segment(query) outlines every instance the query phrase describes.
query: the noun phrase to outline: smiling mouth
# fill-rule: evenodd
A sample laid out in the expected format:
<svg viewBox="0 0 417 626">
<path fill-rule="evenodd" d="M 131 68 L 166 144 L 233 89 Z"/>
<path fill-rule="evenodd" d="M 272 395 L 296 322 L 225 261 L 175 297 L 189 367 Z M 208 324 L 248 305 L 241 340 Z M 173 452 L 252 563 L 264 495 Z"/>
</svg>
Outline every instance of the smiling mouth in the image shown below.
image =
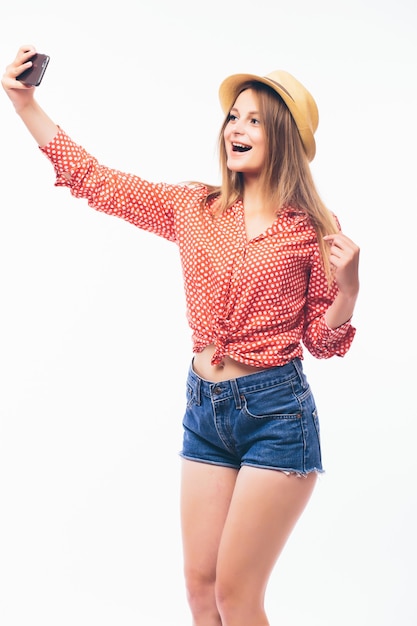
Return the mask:
<svg viewBox="0 0 417 626">
<path fill-rule="evenodd" d="M 251 146 L 249 146 L 239 143 L 232 143 L 232 151 L 235 152 L 240 152 L 240 153 L 249 151 L 251 148 Z"/>
</svg>

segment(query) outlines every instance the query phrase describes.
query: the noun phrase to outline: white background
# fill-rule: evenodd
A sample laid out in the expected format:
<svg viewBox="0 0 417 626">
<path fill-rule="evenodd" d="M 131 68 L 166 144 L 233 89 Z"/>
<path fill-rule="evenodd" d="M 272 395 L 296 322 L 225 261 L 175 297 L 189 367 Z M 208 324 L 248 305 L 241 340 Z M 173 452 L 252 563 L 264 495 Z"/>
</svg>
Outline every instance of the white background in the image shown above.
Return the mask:
<svg viewBox="0 0 417 626">
<path fill-rule="evenodd" d="M 37 98 L 56 122 L 104 163 L 156 181 L 219 180 L 216 143 L 222 117 L 216 90 L 225 76 L 237 72 L 267 73 L 277 68 L 292 72 L 314 93 L 320 112 L 317 155 L 311 167 L 322 197 L 339 218 L 345 232 L 361 245 L 361 293 L 354 321 L 359 331 L 347 357 L 318 362 L 306 355 L 305 366 L 319 406 L 326 471 L 273 574 L 267 597 L 271 625 L 300 626 L 416 626 L 416 370 L 415 366 L 416 86 L 416 6 L 414 0 L 233 1 L 163 0 L 52 3 L 48 0 L 3 4 L 0 23 L 0 65 L 7 66 L 22 43 L 32 43 L 52 58 Z M 0 252 L 0 623 L 4 626 L 134 626 L 186 626 L 190 621 L 183 588 L 180 532 L 178 522 L 179 460 L 185 377 L 190 358 L 190 335 L 186 325 L 180 266 L 175 245 L 96 212 L 54 185 L 54 173 L 3 95 L 0 99 L 1 173 Z"/>
</svg>

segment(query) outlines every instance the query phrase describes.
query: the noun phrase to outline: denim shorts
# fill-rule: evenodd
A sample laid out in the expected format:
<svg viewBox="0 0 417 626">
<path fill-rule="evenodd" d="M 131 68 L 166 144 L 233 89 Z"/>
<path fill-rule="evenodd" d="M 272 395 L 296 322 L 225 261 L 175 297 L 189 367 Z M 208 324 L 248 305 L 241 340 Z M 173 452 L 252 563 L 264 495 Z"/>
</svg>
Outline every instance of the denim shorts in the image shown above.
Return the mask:
<svg viewBox="0 0 417 626">
<path fill-rule="evenodd" d="M 181 456 L 186 459 L 239 469 L 243 465 L 272 469 L 303 475 L 322 471 L 319 424 L 314 398 L 298 358 L 285 365 L 271 368 L 245 376 L 222 382 L 210 382 L 201 378 L 190 368 L 187 381 L 187 406 L 183 421 L 184 435 Z"/>
</svg>

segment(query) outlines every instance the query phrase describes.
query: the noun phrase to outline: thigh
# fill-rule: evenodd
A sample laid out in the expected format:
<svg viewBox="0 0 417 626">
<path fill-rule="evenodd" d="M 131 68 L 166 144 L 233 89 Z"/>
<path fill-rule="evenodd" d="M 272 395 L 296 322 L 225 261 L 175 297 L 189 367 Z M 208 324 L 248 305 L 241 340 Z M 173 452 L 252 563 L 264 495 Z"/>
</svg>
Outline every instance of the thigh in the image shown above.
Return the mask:
<svg viewBox="0 0 417 626">
<path fill-rule="evenodd" d="M 183 460 L 181 484 L 181 520 L 185 570 L 186 574 L 190 572 L 202 578 L 214 579 L 215 575 L 218 549 L 225 521 L 236 482 L 237 470 L 227 467 L 187 460 Z"/>
<path fill-rule="evenodd" d="M 225 523 L 218 555 L 218 583 L 225 593 L 229 592 L 236 593 L 236 581 L 238 581 L 238 593 L 247 602 L 261 602 L 272 569 L 288 538 L 311 495 L 317 478 L 315 473 L 311 473 L 304 477 L 300 477 L 294 474 L 288 475 L 280 471 L 243 466 L 239 473 Z"/>
</svg>

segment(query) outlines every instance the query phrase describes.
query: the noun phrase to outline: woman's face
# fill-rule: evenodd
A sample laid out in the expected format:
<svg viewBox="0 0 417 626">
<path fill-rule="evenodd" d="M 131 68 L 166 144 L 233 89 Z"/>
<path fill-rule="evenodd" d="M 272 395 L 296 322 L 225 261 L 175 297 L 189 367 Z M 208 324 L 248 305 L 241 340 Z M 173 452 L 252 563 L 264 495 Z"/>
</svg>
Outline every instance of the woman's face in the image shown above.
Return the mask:
<svg viewBox="0 0 417 626">
<path fill-rule="evenodd" d="M 255 92 L 250 88 L 239 94 L 229 114 L 229 120 L 224 131 L 224 141 L 227 158 L 227 167 L 232 171 L 239 172 L 245 176 L 258 177 L 261 172 L 265 161 L 266 147 L 265 132 L 263 122 L 260 116 L 258 104 Z"/>
</svg>

